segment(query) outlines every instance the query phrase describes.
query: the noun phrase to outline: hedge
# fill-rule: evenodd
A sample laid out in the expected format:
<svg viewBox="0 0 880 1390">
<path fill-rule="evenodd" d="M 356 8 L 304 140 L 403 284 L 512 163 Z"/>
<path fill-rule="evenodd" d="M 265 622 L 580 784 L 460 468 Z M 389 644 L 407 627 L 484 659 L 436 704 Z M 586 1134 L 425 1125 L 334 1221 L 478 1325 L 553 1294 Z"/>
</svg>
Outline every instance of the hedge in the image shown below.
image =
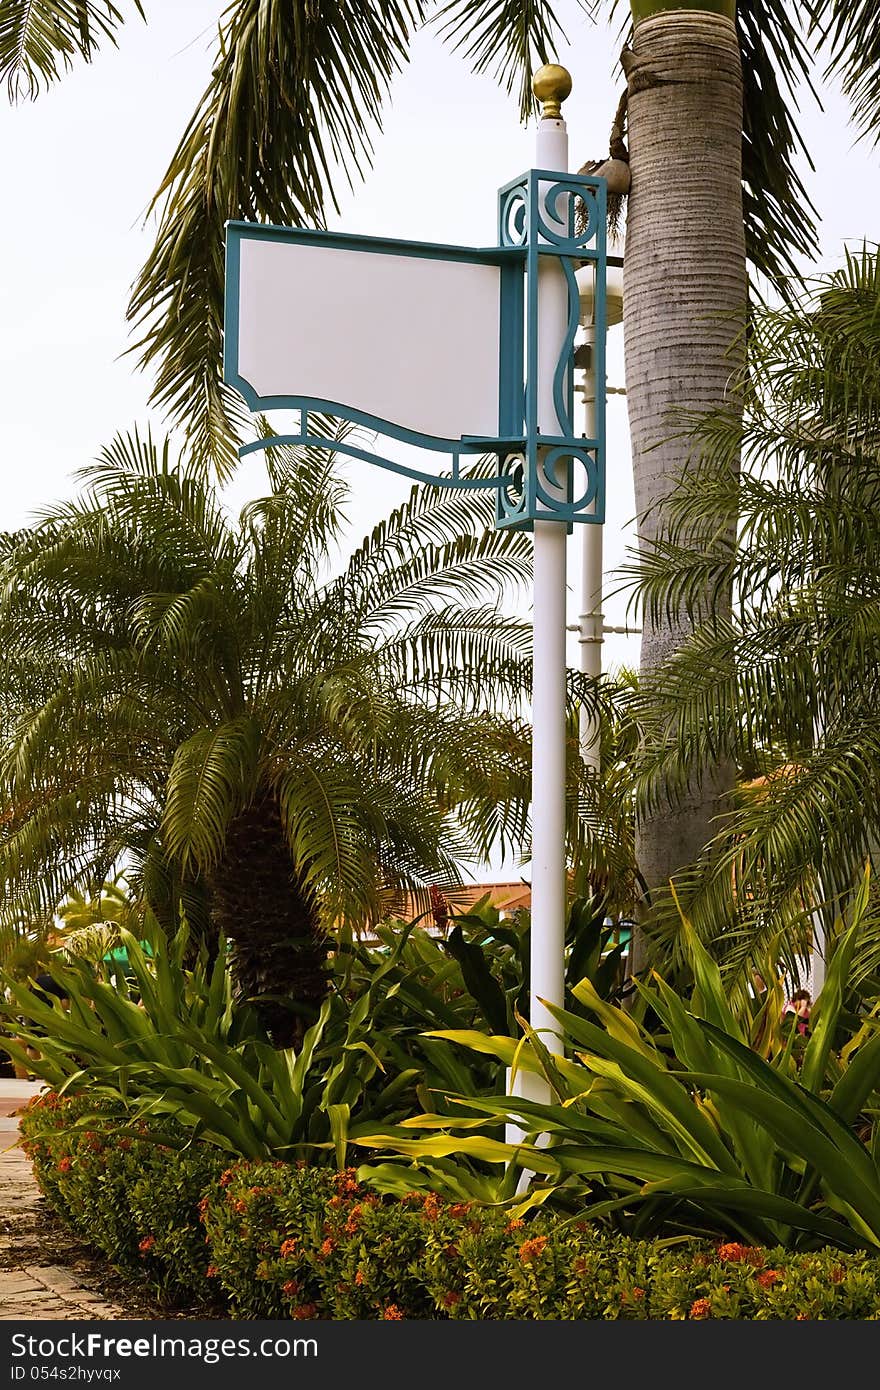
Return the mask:
<svg viewBox="0 0 880 1390">
<path fill-rule="evenodd" d="M 571 1223 L 540 1211 L 523 1222 L 501 1212 L 465 1204 L 446 1204 L 431 1193 L 384 1201 L 357 1182 L 354 1173 L 291 1168 L 282 1164 L 241 1163 L 228 1170 L 202 1203 L 214 1276 L 227 1292 L 233 1317 L 360 1319 L 378 1318 L 551 1319 L 735 1319 L 880 1318 L 880 1257 L 846 1254 L 828 1248 L 806 1255 L 684 1238 L 679 1243 L 643 1241 Z"/>
<path fill-rule="evenodd" d="M 435 1194 L 414 1193 L 401 1199 L 379 1198 L 353 1172 L 273 1162 L 229 1162 L 209 1145 L 163 1146 L 120 1130 L 120 1108 L 104 1107 L 100 1120 L 84 1118 L 97 1107 L 85 1097 L 62 1099 L 51 1095 L 28 1109 L 21 1127 L 43 1192 L 62 1217 L 122 1270 L 137 1272 L 163 1294 L 224 1308 L 238 1319 L 602 1319 L 727 1320 L 877 1319 L 880 1315 L 880 1255 L 845 1254 L 829 1248 L 800 1254 L 685 1238 L 651 1242 L 623 1236 L 538 1211 L 519 1221 L 503 1211 L 441 1201 Z"/>
<path fill-rule="evenodd" d="M 199 1217 L 199 1202 L 207 1187 L 220 1175 L 229 1160 L 207 1144 L 187 1144 L 188 1133 L 168 1123 L 162 1126 L 175 1147 L 146 1139 L 146 1126 L 131 1128 L 123 1107 L 91 1099 L 85 1093 L 69 1097 L 50 1092 L 32 1100 L 21 1119 L 22 1144 L 31 1159 L 40 1189 L 61 1220 L 81 1238 L 101 1251 L 115 1267 L 144 1281 L 160 1298 L 170 1303 L 215 1303 L 220 1291 L 206 1276 L 210 1258 Z"/>
</svg>

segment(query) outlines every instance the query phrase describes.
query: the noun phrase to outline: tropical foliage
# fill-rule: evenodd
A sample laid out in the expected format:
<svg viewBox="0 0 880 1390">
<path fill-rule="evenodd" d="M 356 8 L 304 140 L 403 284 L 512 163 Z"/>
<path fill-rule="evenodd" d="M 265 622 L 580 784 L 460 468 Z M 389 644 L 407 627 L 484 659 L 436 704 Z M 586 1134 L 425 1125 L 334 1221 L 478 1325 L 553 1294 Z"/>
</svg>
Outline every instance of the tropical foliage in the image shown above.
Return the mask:
<svg viewBox="0 0 880 1390">
<path fill-rule="evenodd" d="M 728 760 L 740 769 L 740 781 L 701 863 L 677 884 L 696 927 L 747 973 L 749 954 L 765 951 L 784 927 L 784 944 L 793 958 L 809 950 L 815 910 L 823 909 L 827 930 L 858 880 L 865 860 L 880 841 L 877 777 L 880 743 L 878 720 L 878 501 L 880 490 L 880 254 L 867 246 L 836 272 L 807 283 L 790 308 L 758 310 L 750 340 L 746 411 L 743 423 L 722 413 L 694 423 L 693 459 L 669 501 L 662 535 L 631 570 L 647 612 L 687 611 L 695 632 L 667 661 L 644 676 L 626 704 L 642 740 L 629 764 L 643 809 L 680 794 L 709 762 Z M 863 975 L 876 969 L 879 943 L 867 920 L 857 967 Z M 712 603 L 712 596 L 732 586 L 735 603 L 729 620 Z M 671 905 L 659 938 L 668 946 L 677 937 L 677 915 Z M 732 467 L 742 449 L 742 476 Z"/>
<path fill-rule="evenodd" d="M 495 842 L 508 851 L 521 843 L 526 821 L 529 737 L 518 711 L 530 678 L 528 627 L 498 609 L 529 572 L 529 540 L 489 527 L 487 499 L 423 488 L 371 533 L 334 575 L 325 558 L 338 542 L 348 488 L 332 456 L 270 448 L 270 492 L 231 521 L 201 467 L 138 435 L 118 438 L 83 475 L 84 493 L 8 543 L 0 568 L 0 681 L 4 690 L 0 782 L 6 811 L 0 833 L 4 923 L 47 923 L 65 891 L 101 882 L 122 856 L 135 889 L 173 930 L 182 902 L 192 929 L 221 930 L 234 945 L 235 968 L 245 995 L 281 995 L 265 1012 L 281 1035 L 292 1026 L 290 1004 L 314 1010 L 323 995 L 327 929 L 378 919 L 398 891 L 460 881 L 463 868 Z"/>
<path fill-rule="evenodd" d="M 502 1065 L 488 1056 L 468 1058 L 430 1034 L 436 1030 L 515 1025 L 515 1008 L 526 1003 L 529 921 L 503 923 L 485 902 L 456 919 L 443 940 L 414 923 L 379 925 L 377 943 L 341 942 L 330 965 L 329 992 L 316 1023 L 305 1031 L 300 1048 L 277 1052 L 267 1044 L 254 1011 L 235 1002 L 225 946 L 210 960 L 204 944 L 194 957 L 185 929 L 169 940 L 149 916 L 138 927 L 140 941 L 122 926 L 116 927 L 125 959 L 66 949 L 47 958 L 41 966 L 57 986 L 54 1000 L 19 971 L 6 973 L 7 1002 L 1 1008 L 10 1054 L 53 1087 L 115 1104 L 125 1116 L 124 1129 L 139 1131 L 148 1120 L 152 1136 L 165 1142 L 167 1124 L 219 1147 L 230 1156 L 300 1158 L 312 1163 L 345 1162 L 348 1142 L 365 1126 L 398 1122 L 423 1104 L 442 1107 L 447 1092 L 504 1090 Z M 610 935 L 594 905 L 577 898 L 572 902 L 567 951 L 572 981 L 587 969 L 603 992 L 613 993 L 619 982 L 619 947 L 603 952 Z"/>
<path fill-rule="evenodd" d="M 841 1029 L 842 1000 L 868 893 L 866 880 L 852 922 L 841 936 L 813 1017 L 813 1031 L 801 1055 L 794 1056 L 794 1032 L 780 1025 L 779 1000 L 770 990 L 762 1006 L 733 1008 L 716 965 L 685 922 L 695 984 L 686 1002 L 658 976 L 639 993 L 662 1027 L 653 1033 L 631 1015 L 601 1000 L 587 980 L 575 987 L 574 996 L 589 1016 L 553 1008 L 570 1055 L 564 1057 L 528 1028 L 524 1039 L 444 1032 L 441 1036 L 543 1077 L 553 1097 L 549 1103 L 516 1098 L 458 1097 L 461 1119 L 451 1126 L 448 1114 L 413 1117 L 393 1132 L 360 1136 L 364 1145 L 382 1145 L 415 1161 L 440 1191 L 454 1192 L 472 1163 L 517 1166 L 539 1175 L 526 1201 L 560 1204 L 581 1220 L 613 1216 L 635 1234 L 660 1228 L 733 1234 L 750 1243 L 813 1247 L 829 1242 L 845 1249 L 880 1246 L 880 1178 L 876 1121 L 880 1082 L 880 1036 L 874 1014 L 857 1021 L 856 1030 Z M 389 1191 L 413 1185 L 407 1167 L 388 1163 L 373 1172 L 367 1163 L 361 1175 Z M 532 1136 L 521 1143 L 501 1141 L 493 1132 L 500 1118 Z"/>
<path fill-rule="evenodd" d="M 53 1087 L 117 1106 L 116 1137 L 144 1134 L 173 1148 L 198 1137 L 233 1158 L 260 1157 L 344 1165 L 349 1141 L 365 1125 L 400 1121 L 431 1094 L 454 1088 L 498 1088 L 498 1066 L 488 1062 L 469 1068 L 445 1045 L 420 1040 L 420 1028 L 466 1023 L 472 1016 L 472 1001 L 433 999 L 414 969 L 400 966 L 406 937 L 385 957 L 376 951 L 365 970 L 334 977 L 316 1022 L 305 1030 L 299 1048 L 276 1049 L 269 1044 L 253 1010 L 235 1003 L 224 943 L 211 961 L 203 945 L 190 965 L 186 930 L 169 942 L 154 923 L 146 923 L 149 951 L 122 928 L 128 960 L 126 969 L 113 962 L 94 964 L 80 957 L 51 963 L 51 975 L 65 998 L 52 1000 L 32 983 L 6 977 L 8 1000 L 0 1007 L 10 1054 Z"/>
</svg>

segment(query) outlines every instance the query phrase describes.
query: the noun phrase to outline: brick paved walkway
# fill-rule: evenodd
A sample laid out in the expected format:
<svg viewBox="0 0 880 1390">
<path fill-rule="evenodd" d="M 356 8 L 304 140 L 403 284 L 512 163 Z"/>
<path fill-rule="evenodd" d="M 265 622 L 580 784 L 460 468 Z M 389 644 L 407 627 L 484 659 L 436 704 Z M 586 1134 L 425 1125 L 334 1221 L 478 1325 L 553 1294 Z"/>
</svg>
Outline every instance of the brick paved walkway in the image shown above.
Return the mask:
<svg viewBox="0 0 880 1390">
<path fill-rule="evenodd" d="M 101 1293 L 89 1288 L 75 1271 L 53 1262 L 53 1251 L 47 1247 L 37 1219 L 42 1203 L 29 1163 L 21 1149 L 16 1146 L 17 1122 L 13 1112 L 39 1089 L 39 1084 L 0 1077 L 0 1319 L 47 1320 L 108 1320 L 126 1316 L 118 1307 L 105 1301 Z"/>
</svg>

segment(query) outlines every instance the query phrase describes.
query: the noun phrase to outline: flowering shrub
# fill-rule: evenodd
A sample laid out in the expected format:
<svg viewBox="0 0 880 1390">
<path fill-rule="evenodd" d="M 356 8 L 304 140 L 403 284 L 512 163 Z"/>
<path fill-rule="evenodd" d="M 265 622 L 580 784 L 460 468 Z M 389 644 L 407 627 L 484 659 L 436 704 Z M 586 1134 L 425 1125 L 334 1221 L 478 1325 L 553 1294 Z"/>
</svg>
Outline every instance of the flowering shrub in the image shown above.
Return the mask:
<svg viewBox="0 0 880 1390">
<path fill-rule="evenodd" d="M 424 1197 L 385 1204 L 358 1183 L 351 1169 L 338 1174 L 327 1169 L 297 1168 L 278 1163 L 238 1163 L 224 1175 L 203 1204 L 203 1218 L 217 1276 L 229 1298 L 233 1316 L 252 1318 L 329 1318 L 337 1320 L 436 1316 L 421 1266 L 427 1231 Z"/>
<path fill-rule="evenodd" d="M 63 1099 L 50 1095 L 31 1106 L 22 1121 L 23 1136 L 43 1191 L 59 1215 L 121 1268 L 146 1279 L 161 1294 L 217 1306 L 227 1298 L 231 1317 L 252 1319 L 679 1320 L 880 1319 L 880 1257 L 824 1249 L 807 1253 L 685 1238 L 673 1245 L 621 1236 L 538 1211 L 524 1219 L 466 1202 L 450 1203 L 429 1192 L 381 1198 L 358 1181 L 355 1172 L 263 1161 L 228 1162 L 207 1144 L 178 1150 L 120 1132 L 120 1107 L 97 1107 L 84 1096 Z"/>
<path fill-rule="evenodd" d="M 794 1255 L 780 1248 L 765 1250 L 723 1244 L 704 1254 L 674 1257 L 671 1253 L 662 1261 L 662 1272 L 651 1292 L 651 1317 L 667 1319 L 746 1319 L 753 1320 L 880 1319 L 880 1259 L 864 1254 L 842 1254 L 831 1249 Z"/>
<path fill-rule="evenodd" d="M 213 1301 L 219 1290 L 207 1277 L 208 1254 L 197 1206 L 208 1184 L 217 1176 L 225 1161 L 211 1146 L 194 1144 L 180 1150 L 125 1132 L 128 1116 L 116 1103 L 96 1101 L 84 1094 L 67 1097 L 50 1092 L 33 1100 L 21 1120 L 22 1143 L 32 1160 L 39 1186 L 58 1216 L 84 1240 L 98 1248 L 117 1267 L 144 1279 L 160 1297 L 180 1301 Z M 172 1123 L 164 1126 L 171 1141 L 183 1141 Z"/>
<path fill-rule="evenodd" d="M 229 1298 L 232 1317 L 255 1319 L 317 1316 L 321 1305 L 321 1285 L 312 1278 L 312 1254 L 321 1246 L 324 1213 L 335 1190 L 335 1174 L 327 1168 L 300 1168 L 280 1162 L 242 1161 L 224 1171 L 202 1200 L 200 1214 L 211 1259 L 212 1276 Z"/>
<path fill-rule="evenodd" d="M 242 1163 L 231 1168 L 203 1202 L 203 1217 L 217 1278 L 229 1296 L 232 1317 L 351 1320 L 416 1318 L 568 1320 L 880 1318 L 880 1258 L 828 1249 L 809 1254 L 687 1239 L 673 1246 L 573 1225 L 540 1211 L 524 1221 L 468 1203 L 446 1203 L 430 1192 L 383 1200 L 357 1182 L 355 1175 L 274 1164 Z"/>
</svg>

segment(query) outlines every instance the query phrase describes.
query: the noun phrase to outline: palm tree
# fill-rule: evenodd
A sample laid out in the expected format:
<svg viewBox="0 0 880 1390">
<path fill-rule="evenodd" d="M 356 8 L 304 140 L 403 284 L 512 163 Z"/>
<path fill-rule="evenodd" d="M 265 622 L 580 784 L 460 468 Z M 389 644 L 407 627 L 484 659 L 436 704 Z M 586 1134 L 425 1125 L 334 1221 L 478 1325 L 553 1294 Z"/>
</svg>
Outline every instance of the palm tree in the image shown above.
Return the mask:
<svg viewBox="0 0 880 1390">
<path fill-rule="evenodd" d="M 746 257 L 779 288 L 797 257 L 815 249 L 809 200 L 795 165 L 803 149 L 792 116 L 817 52 L 826 51 L 864 126 L 876 128 L 880 104 L 880 51 L 873 0 L 820 0 L 792 5 L 780 0 L 631 0 L 632 46 L 625 51 L 631 179 L 626 262 L 627 381 L 641 537 L 649 545 L 669 489 L 687 461 L 686 447 L 670 439 L 670 411 L 711 409 L 723 402 L 736 367 L 746 309 Z M 233 0 L 221 14 L 216 66 L 153 202 L 162 212 L 157 240 L 133 291 L 129 314 L 141 327 L 141 363 L 156 369 L 155 399 L 186 432 L 192 450 L 223 472 L 232 468 L 244 414 L 239 398 L 222 383 L 223 224 L 228 217 L 320 226 L 335 204 L 336 169 L 353 178 L 368 164 L 384 98 L 418 28 L 432 16 L 478 71 L 493 70 L 508 91 L 518 88 L 522 116 L 531 113 L 530 73 L 547 59 L 561 30 L 550 0 L 505 5 L 495 0 L 364 0 L 353 6 Z M 87 59 L 127 15 L 107 0 L 0 0 L 0 67 L 13 95 L 48 84 L 78 54 Z M 640 825 L 639 856 L 650 885 L 662 884 L 705 843 L 718 795 L 730 781 L 727 768 L 695 780 L 687 804 L 668 802 Z M 649 670 L 688 629 L 683 614 L 647 622 L 642 657 Z"/>
<path fill-rule="evenodd" d="M 693 768 L 726 762 L 740 770 L 740 781 L 687 883 L 689 914 L 708 940 L 729 926 L 725 950 L 731 968 L 742 971 L 780 935 L 779 950 L 793 966 L 809 951 L 813 912 L 824 907 L 829 926 L 880 844 L 880 280 L 880 250 L 866 248 L 833 274 L 805 284 L 788 308 L 758 310 L 750 340 L 745 419 L 722 410 L 698 422 L 691 468 L 669 498 L 665 525 L 635 567 L 648 612 L 681 611 L 695 624 L 691 636 L 644 677 L 630 709 L 643 731 L 638 791 L 648 805 L 688 785 Z M 864 935 L 859 970 L 877 966 L 877 933 Z M 733 611 L 707 610 L 706 594 L 733 592 Z M 667 920 L 660 937 L 674 943 L 677 923 Z M 715 537 L 699 550 L 694 537 Z M 741 476 L 731 465 L 743 453 Z"/>
<path fill-rule="evenodd" d="M 44 920 L 69 888 L 98 886 L 121 859 L 148 899 L 174 920 L 181 903 L 194 926 L 202 913 L 234 943 L 235 969 L 243 993 L 264 998 L 264 1015 L 277 1041 L 290 1036 L 293 1004 L 307 1010 L 322 998 L 329 931 L 351 928 L 389 909 L 398 891 L 459 882 L 463 866 L 500 838 L 508 850 L 525 835 L 530 737 L 522 720 L 490 711 L 520 708 L 530 675 L 528 625 L 504 618 L 498 606 L 529 575 L 528 539 L 490 527 L 490 497 L 421 488 L 357 547 L 338 574 L 327 573 L 326 553 L 339 539 L 347 490 L 333 454 L 272 448 L 268 455 L 272 491 L 230 521 L 200 462 L 173 462 L 169 447 L 134 435 L 117 439 L 83 475 L 84 494 L 15 538 L 0 567 L 0 685 L 6 696 L 0 739 L 0 785 L 7 814 L 0 830 L 1 922 Z"/>
<path fill-rule="evenodd" d="M 633 46 L 625 51 L 630 172 L 624 281 L 626 372 L 639 543 L 648 552 L 665 520 L 667 499 L 689 464 L 689 443 L 674 422 L 723 408 L 735 415 L 741 407 L 731 388 L 741 379 L 747 300 L 747 260 L 785 294 L 795 254 L 810 255 L 815 249 L 809 198 L 793 163 L 800 141 L 790 115 L 799 79 L 808 78 L 817 41 L 825 41 L 864 122 L 876 125 L 880 107 L 880 52 L 874 31 L 873 7 L 835 3 L 800 9 L 769 0 L 632 0 Z M 732 786 L 733 766 L 723 759 L 697 769 L 671 796 L 656 795 L 639 819 L 637 859 L 648 885 L 656 890 L 697 857 L 712 835 L 712 824 Z M 641 669 L 649 674 L 688 636 L 689 614 L 665 606 L 644 616 Z M 725 617 L 731 596 L 717 588 L 702 597 Z M 709 541 L 695 530 L 691 541 L 701 551 Z"/>
</svg>

